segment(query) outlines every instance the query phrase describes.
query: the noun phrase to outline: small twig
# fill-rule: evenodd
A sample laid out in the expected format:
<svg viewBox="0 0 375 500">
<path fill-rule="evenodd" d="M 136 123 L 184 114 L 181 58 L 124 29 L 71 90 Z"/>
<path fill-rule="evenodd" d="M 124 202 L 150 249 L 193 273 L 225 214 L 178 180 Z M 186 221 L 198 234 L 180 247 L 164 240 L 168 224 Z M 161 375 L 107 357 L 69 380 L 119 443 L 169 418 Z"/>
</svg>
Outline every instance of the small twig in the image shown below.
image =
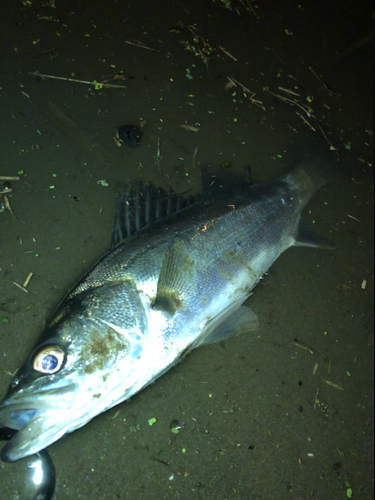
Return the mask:
<svg viewBox="0 0 375 500">
<path fill-rule="evenodd" d="M 315 118 L 315 117 L 312 112 L 311 108 L 307 107 L 306 105 L 302 104 L 295 100 L 293 100 L 281 95 L 273 93 L 273 92 L 266 88 L 263 88 L 263 91 L 270 93 L 270 94 L 284 102 L 291 105 L 292 106 L 296 106 L 306 113 L 308 117 L 312 117 Z"/>
<path fill-rule="evenodd" d="M 15 220 L 16 218 L 11 208 L 7 195 L 4 195 L 5 206 L 9 211 L 12 215 Z"/>
<path fill-rule="evenodd" d="M 70 78 L 68 77 L 62 77 L 51 75 L 42 74 L 37 71 L 33 72 L 30 72 L 31 75 L 44 79 L 52 79 L 64 81 L 84 84 L 91 85 L 97 85 L 101 87 L 112 88 L 128 88 L 125 86 L 117 85 L 113 84 L 103 83 L 95 81 L 88 81 Z"/>
<path fill-rule="evenodd" d="M 360 157 L 358 157 L 357 160 L 361 162 L 366 164 L 367 166 L 372 167 L 373 165 L 374 164 L 370 161 L 367 161 Z"/>
<path fill-rule="evenodd" d="M 289 73 L 288 78 L 290 78 L 297 82 L 298 84 L 301 88 L 301 89 L 305 91 L 305 88 L 303 84 L 292 75 L 290 74 Z"/>
<path fill-rule="evenodd" d="M 330 358 L 328 362 L 327 373 L 330 374 L 331 370 L 332 361 Z"/>
<path fill-rule="evenodd" d="M 202 60 L 206 66 L 207 74 L 207 79 L 208 77 L 208 61 L 207 57 L 203 54 L 200 48 L 198 46 L 198 50 L 202 59 Z"/>
<path fill-rule="evenodd" d="M 157 166 L 160 175 L 161 173 L 162 175 L 162 161 L 161 146 L 160 137 L 158 137 L 158 143 L 157 152 L 154 158 L 155 165 Z"/>
<path fill-rule="evenodd" d="M 0 176 L 0 181 L 19 181 L 20 179 L 20 177 L 18 176 Z"/>
<path fill-rule="evenodd" d="M 251 94 L 252 92 L 242 84 L 238 81 L 233 78 L 227 77 L 229 81 L 235 85 L 235 86 L 238 85 L 241 87 L 244 92 L 247 92 Z"/>
<path fill-rule="evenodd" d="M 238 60 L 232 55 L 224 48 L 221 46 L 219 46 L 219 49 L 226 55 L 232 59 L 237 62 Z"/>
<path fill-rule="evenodd" d="M 198 32 L 198 28 L 196 26 L 192 25 L 186 25 L 186 28 L 190 30 L 189 31 L 195 36 L 196 32 Z"/>
<path fill-rule="evenodd" d="M 316 130 L 307 120 L 303 115 L 297 112 L 295 113 L 311 128 L 315 133 L 316 131 Z"/>
<path fill-rule="evenodd" d="M 191 162 L 191 168 L 194 169 L 195 169 L 197 165 L 197 161 L 198 145 L 195 149 Z"/>
<path fill-rule="evenodd" d="M 340 386 L 339 385 L 328 380 L 323 380 L 323 382 L 324 382 L 332 387 L 343 391 L 344 389 Z"/>
<path fill-rule="evenodd" d="M 314 354 L 314 352 L 312 348 L 311 348 L 306 344 L 302 342 L 297 339 L 294 339 L 293 344 L 294 342 L 294 345 L 302 349 L 306 350 L 311 353 L 309 354 Z"/>
<path fill-rule="evenodd" d="M 142 43 L 137 41 L 133 42 L 129 41 L 126 40 L 125 43 L 141 48 L 155 52 L 159 53 L 160 51 L 156 50 L 158 49 L 151 48 L 147 46 Z"/>
<path fill-rule="evenodd" d="M 318 398 L 320 389 L 318 386 L 316 393 L 314 401 L 314 408 L 315 410 L 318 403 L 319 405 L 319 400 Z"/>
<path fill-rule="evenodd" d="M 192 126 L 185 124 L 181 124 L 180 127 L 188 131 L 197 132 L 201 131 L 200 130 L 200 128 Z"/>
<path fill-rule="evenodd" d="M 260 17 L 259 16 L 256 12 L 254 8 L 252 7 L 251 3 L 248 3 L 248 6 L 251 11 L 256 18 Z"/>
<path fill-rule="evenodd" d="M 282 91 L 297 97 L 301 97 L 301 95 L 289 89 L 281 87 L 278 87 L 278 89 Z"/>
<path fill-rule="evenodd" d="M 323 136 L 326 140 L 328 143 L 330 147 L 330 150 L 333 151 L 337 151 L 337 148 L 334 147 L 328 139 L 321 126 L 319 125 L 318 125 L 321 132 Z"/>
<path fill-rule="evenodd" d="M 346 216 L 358 222 L 360 222 L 362 221 L 353 216 L 349 214 L 346 214 Z"/>
<path fill-rule="evenodd" d="M 256 94 L 257 93 L 253 92 L 238 81 L 233 78 L 227 77 L 229 81 L 229 83 L 225 85 L 225 90 L 228 90 L 234 86 L 235 86 L 239 85 L 242 89 L 244 93 L 249 93 L 250 95 L 246 97 L 248 97 L 252 104 L 254 104 L 260 107 L 266 112 L 266 108 L 263 106 L 263 102 L 254 98 Z"/>
<path fill-rule="evenodd" d="M 340 95 L 336 93 L 331 90 L 321 79 L 315 72 L 310 65 L 309 68 L 310 70 L 313 74 L 327 91 L 328 91 L 329 95 L 335 95 L 339 96 Z"/>
<path fill-rule="evenodd" d="M 23 285 L 24 288 L 27 288 L 28 285 L 33 275 L 33 274 L 34 273 L 30 272 Z"/>
<path fill-rule="evenodd" d="M 342 59 L 344 57 L 352 54 L 359 49 L 372 42 L 374 38 L 374 33 L 372 33 L 368 35 L 359 39 L 352 45 L 346 49 L 338 56 L 338 60 Z"/>
<path fill-rule="evenodd" d="M 249 98 L 252 104 L 254 104 L 258 106 L 264 110 L 265 112 L 266 110 L 267 109 L 263 106 L 263 102 L 259 100 L 254 99 L 255 93 L 252 93 L 252 94 Z"/>
<path fill-rule="evenodd" d="M 18 282 L 13 282 L 13 284 L 26 293 L 29 293 L 29 291 L 25 288 L 17 283 Z"/>
</svg>

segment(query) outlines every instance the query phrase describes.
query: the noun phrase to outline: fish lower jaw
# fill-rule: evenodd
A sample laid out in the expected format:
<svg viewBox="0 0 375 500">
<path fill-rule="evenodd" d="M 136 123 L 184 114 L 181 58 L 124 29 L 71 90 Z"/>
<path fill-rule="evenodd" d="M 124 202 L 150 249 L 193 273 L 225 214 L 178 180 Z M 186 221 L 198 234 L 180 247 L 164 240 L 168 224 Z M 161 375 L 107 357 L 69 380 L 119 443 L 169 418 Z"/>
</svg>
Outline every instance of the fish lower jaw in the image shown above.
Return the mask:
<svg viewBox="0 0 375 500">
<path fill-rule="evenodd" d="M 51 418 L 47 418 L 44 414 L 43 416 L 37 416 L 17 432 L 9 441 L 0 452 L 0 458 L 5 462 L 14 462 L 23 458 L 34 454 L 44 449 L 62 437 L 67 431 L 65 427 L 57 424 Z"/>
</svg>

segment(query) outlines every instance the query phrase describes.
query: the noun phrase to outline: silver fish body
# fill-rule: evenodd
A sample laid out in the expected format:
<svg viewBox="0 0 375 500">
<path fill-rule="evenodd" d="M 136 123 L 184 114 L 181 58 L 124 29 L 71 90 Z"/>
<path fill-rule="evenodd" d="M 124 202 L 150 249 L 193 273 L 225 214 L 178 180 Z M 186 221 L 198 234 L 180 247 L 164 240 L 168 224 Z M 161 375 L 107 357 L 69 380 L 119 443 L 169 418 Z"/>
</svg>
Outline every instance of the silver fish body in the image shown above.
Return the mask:
<svg viewBox="0 0 375 500">
<path fill-rule="evenodd" d="M 322 182 L 311 174 L 311 163 L 309 159 L 304 164 L 268 184 L 250 185 L 244 183 L 234 189 L 223 189 L 162 221 L 156 222 L 128 237 L 100 260 L 94 268 L 81 280 L 60 305 L 36 347 L 14 379 L 0 407 L 0 425 L 19 430 L 2 451 L 1 458 L 5 461 L 14 461 L 43 449 L 64 435 L 84 425 L 95 416 L 132 396 L 164 373 L 194 348 L 224 338 L 233 330 L 251 329 L 256 319 L 249 309 L 242 306 L 259 280 L 283 251 L 295 244 L 313 244 L 298 241 L 299 226 L 302 209 Z"/>
</svg>

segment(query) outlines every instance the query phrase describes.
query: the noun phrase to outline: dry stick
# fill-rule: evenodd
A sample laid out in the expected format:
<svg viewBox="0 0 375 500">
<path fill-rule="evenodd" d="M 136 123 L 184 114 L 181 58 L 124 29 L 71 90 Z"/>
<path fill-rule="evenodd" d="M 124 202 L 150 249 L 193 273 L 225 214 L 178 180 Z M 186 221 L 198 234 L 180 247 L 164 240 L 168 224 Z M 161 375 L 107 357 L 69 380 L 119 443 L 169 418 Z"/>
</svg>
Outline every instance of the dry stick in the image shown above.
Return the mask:
<svg viewBox="0 0 375 500">
<path fill-rule="evenodd" d="M 318 403 L 319 405 L 319 400 L 318 398 L 320 389 L 318 386 L 318 389 L 317 389 L 314 401 L 314 409 L 316 409 L 317 405 Z"/>
<path fill-rule="evenodd" d="M 316 130 L 307 120 L 303 115 L 297 112 L 296 113 L 305 123 L 306 124 L 315 132 L 316 132 Z"/>
<path fill-rule="evenodd" d="M 25 289 L 28 285 L 33 275 L 33 274 L 31 271 L 23 284 L 23 286 Z"/>
<path fill-rule="evenodd" d="M 51 75 L 42 74 L 36 71 L 37 72 L 30 72 L 29 74 L 33 75 L 33 76 L 42 78 L 43 79 L 53 79 L 65 81 L 69 82 L 80 83 L 89 85 L 93 85 L 97 84 L 104 87 L 111 88 L 128 88 L 125 86 L 117 85 L 113 84 L 103 83 L 91 81 L 87 81 L 70 78 L 66 77 L 62 77 Z"/>
<path fill-rule="evenodd" d="M 268 89 L 263 87 L 263 91 L 267 92 L 283 101 L 288 104 L 299 107 L 302 111 L 303 111 L 310 117 L 316 117 L 311 112 L 308 107 L 294 100 L 290 99 L 286 97 L 272 92 Z"/>
<path fill-rule="evenodd" d="M 0 176 L 0 181 L 19 181 L 20 179 L 20 177 L 18 176 Z"/>
<path fill-rule="evenodd" d="M 313 74 L 323 86 L 328 92 L 330 96 L 335 95 L 339 96 L 340 95 L 334 92 L 330 89 L 329 88 L 321 79 L 315 72 L 310 65 L 309 68 L 310 70 Z"/>
<path fill-rule="evenodd" d="M 352 45 L 346 49 L 338 56 L 338 60 L 339 60 L 346 56 L 350 55 L 357 50 L 362 47 L 366 45 L 372 41 L 374 37 L 373 33 L 370 34 L 358 40 Z"/>
<path fill-rule="evenodd" d="M 261 104 L 263 104 L 262 101 L 261 101 L 254 99 L 254 96 L 257 95 L 253 92 L 251 96 L 249 96 L 251 103 L 256 105 L 263 109 L 265 112 L 266 110 L 266 108 Z"/>
<path fill-rule="evenodd" d="M 324 380 L 323 378 L 323 382 L 324 382 L 334 388 L 339 390 L 344 391 L 344 389 L 342 387 L 335 383 L 328 380 Z"/>
<path fill-rule="evenodd" d="M 349 214 L 346 214 L 346 216 L 358 222 L 360 222 L 362 221 L 357 218 Z"/>
<path fill-rule="evenodd" d="M 208 79 L 208 70 L 209 72 L 208 65 L 208 61 L 206 57 L 202 52 L 200 48 L 198 47 L 199 52 L 201 56 L 202 60 L 206 66 L 207 76 Z"/>
<path fill-rule="evenodd" d="M 334 147 L 328 139 L 321 126 L 319 124 L 318 126 L 323 136 L 326 140 L 328 143 L 330 147 L 330 150 L 335 151 L 337 151 L 337 148 Z"/>
<path fill-rule="evenodd" d="M 230 83 L 235 86 L 239 85 L 242 88 L 243 92 L 251 94 L 252 95 L 248 96 L 252 104 L 254 104 L 266 111 L 266 109 L 263 105 L 263 102 L 259 100 L 254 99 L 255 94 L 257 93 L 253 92 L 246 87 L 238 81 L 233 78 L 227 77 Z"/>
<path fill-rule="evenodd" d="M 160 53 L 157 49 L 151 48 L 145 45 L 140 42 L 135 42 L 127 41 L 126 39 L 125 43 L 141 48 L 155 52 Z"/>
<path fill-rule="evenodd" d="M 233 59 L 233 60 L 237 62 L 238 60 L 225 49 L 221 46 L 219 46 L 219 49 L 225 54 L 229 57 Z"/>
<path fill-rule="evenodd" d="M 5 206 L 9 211 L 10 212 L 14 219 L 16 219 L 16 218 L 11 208 L 7 195 L 4 195 Z"/>
<path fill-rule="evenodd" d="M 186 25 L 186 28 L 189 29 L 190 32 L 194 35 L 198 32 L 198 28 L 196 26 L 192 25 Z"/>
<path fill-rule="evenodd" d="M 250 11 L 251 11 L 256 18 L 257 18 L 259 17 L 255 10 L 254 9 L 251 5 L 250 3 L 248 6 Z"/>
<path fill-rule="evenodd" d="M 200 128 L 184 124 L 181 124 L 180 127 L 188 131 L 197 132 L 201 131 L 200 130 Z"/>
<path fill-rule="evenodd" d="M 13 284 L 26 293 L 29 293 L 29 291 L 25 288 L 17 283 L 18 282 L 13 282 Z"/>
<path fill-rule="evenodd" d="M 278 89 L 282 91 L 297 97 L 301 97 L 301 95 L 289 89 L 282 87 L 279 86 Z"/>
<path fill-rule="evenodd" d="M 195 149 L 191 162 L 191 168 L 194 169 L 195 169 L 197 165 L 197 161 L 198 145 Z"/>
<path fill-rule="evenodd" d="M 314 353 L 313 349 L 306 344 L 302 342 L 297 339 L 294 339 L 293 344 L 298 347 L 308 351 L 310 354 L 314 354 Z"/>
<path fill-rule="evenodd" d="M 235 86 L 239 85 L 242 89 L 244 92 L 248 92 L 248 93 L 252 94 L 252 92 L 242 84 L 238 81 L 233 78 L 227 77 L 229 81 L 235 85 Z"/>
</svg>

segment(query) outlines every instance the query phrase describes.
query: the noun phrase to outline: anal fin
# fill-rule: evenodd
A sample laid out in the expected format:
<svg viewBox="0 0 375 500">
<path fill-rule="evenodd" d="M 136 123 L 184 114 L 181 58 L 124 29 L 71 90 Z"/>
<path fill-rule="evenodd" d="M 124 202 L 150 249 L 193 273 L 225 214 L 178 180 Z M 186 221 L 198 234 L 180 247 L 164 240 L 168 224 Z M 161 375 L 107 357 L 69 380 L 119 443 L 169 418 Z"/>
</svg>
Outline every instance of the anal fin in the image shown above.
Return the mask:
<svg viewBox="0 0 375 500">
<path fill-rule="evenodd" d="M 336 248 L 334 244 L 325 238 L 317 234 L 309 227 L 307 223 L 301 222 L 298 228 L 298 231 L 295 240 L 294 246 L 300 246 L 323 249 L 332 250 Z"/>
<path fill-rule="evenodd" d="M 212 330 L 197 347 L 208 345 L 219 342 L 226 339 L 230 336 L 252 331 L 257 329 L 259 326 L 258 318 L 251 308 L 241 305 L 222 322 L 212 328 Z"/>
</svg>

